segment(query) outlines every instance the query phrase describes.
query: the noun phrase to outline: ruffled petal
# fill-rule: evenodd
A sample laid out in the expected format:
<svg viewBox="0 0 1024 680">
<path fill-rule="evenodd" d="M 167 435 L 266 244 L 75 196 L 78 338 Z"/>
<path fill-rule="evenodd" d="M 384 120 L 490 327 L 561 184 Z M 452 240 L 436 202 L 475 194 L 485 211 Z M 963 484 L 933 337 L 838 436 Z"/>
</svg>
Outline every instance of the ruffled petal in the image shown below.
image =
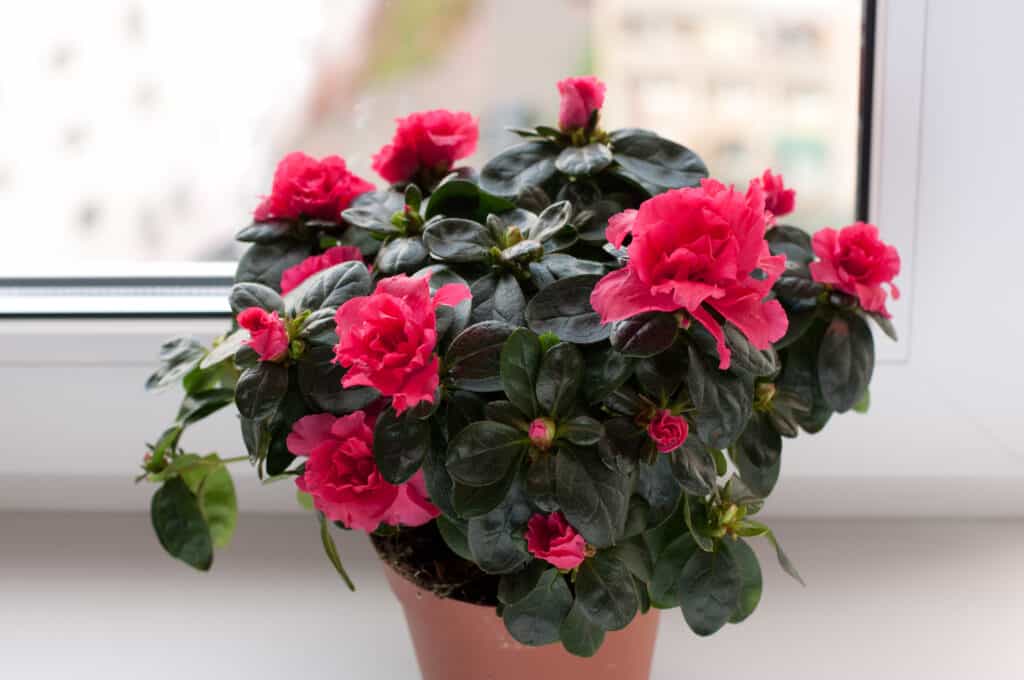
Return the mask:
<svg viewBox="0 0 1024 680">
<path fill-rule="evenodd" d="M 292 429 L 286 439 L 287 450 L 296 455 L 310 455 L 315 447 L 323 441 L 331 436 L 331 430 L 336 418 L 329 414 L 316 414 L 304 416 L 293 424 Z"/>
<path fill-rule="evenodd" d="M 775 341 L 784 336 L 788 327 L 788 319 L 783 308 L 777 300 L 763 301 L 758 291 L 752 291 L 746 294 L 738 296 L 727 296 L 721 299 L 709 301 L 709 305 L 740 330 L 757 349 L 767 349 Z"/>
<path fill-rule="evenodd" d="M 434 295 L 433 300 L 434 309 L 441 305 L 453 307 L 466 300 L 471 298 L 471 293 L 469 288 L 462 284 L 451 283 L 441 286 Z"/>
<path fill-rule="evenodd" d="M 592 292 L 590 300 L 592 307 L 600 314 L 602 323 L 607 323 L 631 317 L 646 311 L 675 311 L 679 309 L 679 305 L 670 294 L 656 294 L 645 284 L 636 277 L 628 267 L 608 274 L 599 281 Z"/>
<path fill-rule="evenodd" d="M 637 217 L 638 211 L 634 209 L 629 209 L 609 217 L 608 224 L 605 234 L 607 241 L 617 248 L 621 247 L 625 239 L 631 232 Z"/>
</svg>

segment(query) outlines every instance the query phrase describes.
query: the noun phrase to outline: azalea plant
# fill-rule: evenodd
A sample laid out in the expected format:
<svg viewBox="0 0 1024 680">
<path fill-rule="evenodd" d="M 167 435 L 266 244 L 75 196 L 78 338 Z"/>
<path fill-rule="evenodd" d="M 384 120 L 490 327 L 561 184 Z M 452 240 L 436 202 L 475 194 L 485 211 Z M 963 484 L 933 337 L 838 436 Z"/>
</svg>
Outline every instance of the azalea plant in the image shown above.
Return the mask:
<svg viewBox="0 0 1024 680">
<path fill-rule="evenodd" d="M 318 520 L 327 556 L 351 587 L 331 535 L 333 529 L 367 531 L 390 568 L 437 594 L 492 605 L 514 638 L 530 646 L 560 642 L 572 654 L 591 656 L 605 637 L 650 608 L 679 608 L 692 631 L 705 636 L 751 615 L 761 597 L 762 573 L 749 541 L 762 537 L 774 546 L 783 570 L 800 579 L 769 527 L 756 518 L 779 479 L 783 439 L 820 431 L 835 413 L 866 410 L 874 359 L 873 322 L 894 338 L 886 303 L 901 261 L 869 223 L 808 233 L 782 221 L 794 209 L 795 193 L 769 170 L 741 189 L 715 181 L 694 151 L 642 129 L 604 130 L 600 115 L 606 88 L 593 77 L 563 79 L 558 126 L 512 130 L 524 139 L 475 170 L 457 164 L 476 149 L 477 121 L 467 113 L 427 111 L 399 119 L 394 139 L 374 157 L 373 167 L 390 185 L 380 190 L 350 172 L 341 158 L 288 154 L 277 168 L 271 191 L 236 237 L 250 246 L 240 260 L 230 298 L 233 327 L 209 348 L 183 337 L 166 343 L 150 388 L 180 384 L 186 393 L 174 423 L 149 447 L 140 477 L 160 485 L 152 500 L 153 526 L 166 551 L 205 571 L 235 528 L 236 508 L 227 459 L 184 448 L 182 435 L 192 423 L 234 404 L 249 462 L 264 481 L 293 480 L 301 502 Z"/>
</svg>

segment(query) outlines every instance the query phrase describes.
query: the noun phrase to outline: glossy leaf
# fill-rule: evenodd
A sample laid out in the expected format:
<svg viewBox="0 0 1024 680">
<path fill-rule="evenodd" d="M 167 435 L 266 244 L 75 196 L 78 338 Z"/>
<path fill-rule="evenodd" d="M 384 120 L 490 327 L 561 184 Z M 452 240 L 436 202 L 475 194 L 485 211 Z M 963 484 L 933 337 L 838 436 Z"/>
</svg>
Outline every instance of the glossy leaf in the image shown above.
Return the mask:
<svg viewBox="0 0 1024 680">
<path fill-rule="evenodd" d="M 686 622 L 695 633 L 702 636 L 711 635 L 722 627 L 738 608 L 743 587 L 743 579 L 738 565 L 729 552 L 719 549 L 714 552 L 696 551 L 685 564 L 679 578 L 679 600 Z"/>
<path fill-rule="evenodd" d="M 526 452 L 528 441 L 524 432 L 503 424 L 490 421 L 473 422 L 456 435 L 449 444 L 447 458 L 447 465 L 449 472 L 456 481 L 469 486 L 487 486 L 499 482 L 506 474 L 517 460 Z"/>
<path fill-rule="evenodd" d="M 517 196 L 525 187 L 541 185 L 555 173 L 555 160 L 559 147 L 549 142 L 531 141 L 508 148 L 486 163 L 481 170 L 480 185 L 485 191 L 504 197 Z"/>
<path fill-rule="evenodd" d="M 276 290 L 280 290 L 280 282 L 283 271 L 299 263 L 310 255 L 309 245 L 288 240 L 282 240 L 266 244 L 257 243 L 248 248 L 239 260 L 235 274 L 235 282 L 254 282 L 263 284 Z"/>
<path fill-rule="evenodd" d="M 484 191 L 474 182 L 454 177 L 443 182 L 435 188 L 428 201 L 425 215 L 428 219 L 439 215 L 468 218 L 482 223 L 489 214 L 500 213 L 515 207 L 512 202 Z"/>
<path fill-rule="evenodd" d="M 431 254 L 444 261 L 461 263 L 484 262 L 489 258 L 490 250 L 496 243 L 486 228 L 476 221 L 458 218 L 444 218 L 429 223 L 424 232 L 423 239 Z"/>
<path fill-rule="evenodd" d="M 235 235 L 235 240 L 242 242 L 268 244 L 295 235 L 300 229 L 299 224 L 295 222 L 272 220 L 273 221 L 254 222 L 239 229 Z"/>
<path fill-rule="evenodd" d="M 508 337 L 501 351 L 500 360 L 500 369 L 503 389 L 508 398 L 522 413 L 531 418 L 537 416 L 537 403 L 535 395 L 535 389 L 538 371 L 540 367 L 542 350 L 537 335 L 525 328 L 519 328 Z"/>
<path fill-rule="evenodd" d="M 690 534 L 686 533 L 678 536 L 662 550 L 655 561 L 649 587 L 649 593 L 654 605 L 660 608 L 673 608 L 679 606 L 679 578 L 685 565 L 694 554 L 699 551 L 698 547 L 693 538 Z"/>
<path fill-rule="evenodd" d="M 405 482 L 419 470 L 430 450 L 431 442 L 429 422 L 417 418 L 413 410 L 409 410 L 399 416 L 391 407 L 380 413 L 374 428 L 373 449 L 374 459 L 383 478 L 393 484 L 400 484 Z"/>
<path fill-rule="evenodd" d="M 270 416 L 277 410 L 279 404 L 287 391 L 289 380 L 288 369 L 281 365 L 268 362 L 261 362 L 254 367 L 246 369 L 241 373 L 235 388 L 235 402 L 241 415 L 252 420 L 261 420 Z"/>
<path fill-rule="evenodd" d="M 674 188 L 697 186 L 702 179 L 709 175 L 704 163 L 695 153 L 684 147 L 649 131 L 635 128 L 617 130 L 610 134 L 615 162 L 621 167 L 619 173 L 636 181 L 655 193 Z"/>
<path fill-rule="evenodd" d="M 687 493 L 692 495 L 703 496 L 709 493 L 714 489 L 717 481 L 716 465 L 712 456 L 704 444 L 696 436 L 688 436 L 682 446 L 669 454 L 672 473 Z"/>
<path fill-rule="evenodd" d="M 741 434 L 752 414 L 753 402 L 753 386 L 745 379 L 710 366 L 691 344 L 688 372 L 688 383 L 691 396 L 697 408 L 694 418 L 698 435 L 705 444 L 714 449 L 725 449 Z"/>
<path fill-rule="evenodd" d="M 151 504 L 151 518 L 154 530 L 161 544 L 169 554 L 197 569 L 205 571 L 210 568 L 213 558 L 213 542 L 208 524 L 201 511 L 198 501 L 186 484 L 179 476 L 168 480 L 154 493 Z"/>
<path fill-rule="evenodd" d="M 609 346 L 593 348 L 584 351 L 584 374 L 582 386 L 582 394 L 588 403 L 596 403 L 601 401 L 625 383 L 633 373 L 634 360 L 619 353 Z"/>
<path fill-rule="evenodd" d="M 363 386 L 347 388 L 342 387 L 342 380 L 347 370 L 339 364 L 335 363 L 334 347 L 312 342 L 297 363 L 296 371 L 299 387 L 305 399 L 318 410 L 338 415 L 344 415 L 363 408 L 380 396 L 378 391 L 372 388 Z"/>
<path fill-rule="evenodd" d="M 442 538 L 451 551 L 463 559 L 471 561 L 473 558 L 468 546 L 467 528 L 464 522 L 457 522 L 448 517 L 442 515 L 437 517 L 436 522 L 437 527 Z"/>
<path fill-rule="evenodd" d="M 562 150 L 555 162 L 556 168 L 561 172 L 572 177 L 596 174 L 610 165 L 613 160 L 612 150 L 606 145 L 596 142 L 581 147 L 569 146 Z"/>
<path fill-rule="evenodd" d="M 818 384 L 825 401 L 832 410 L 842 413 L 851 409 L 861 398 L 867 389 L 872 375 L 875 361 L 874 342 L 870 329 L 861 317 L 854 315 L 836 315 L 826 329 L 817 357 Z"/>
<path fill-rule="evenodd" d="M 542 574 L 533 590 L 524 597 L 504 608 L 502 615 L 506 627 L 512 637 L 522 644 L 534 646 L 547 644 L 558 641 L 561 627 L 572 606 L 572 595 L 564 578 L 557 569 L 551 568 Z"/>
<path fill-rule="evenodd" d="M 283 315 L 285 310 L 284 303 L 279 293 L 274 289 L 259 283 L 237 283 L 232 287 L 229 297 L 229 302 L 233 315 L 237 315 L 246 309 L 253 307 L 257 307 L 269 312 L 277 312 Z"/>
<path fill-rule="evenodd" d="M 677 339 L 679 324 L 674 315 L 663 312 L 646 312 L 612 324 L 610 338 L 611 346 L 624 355 L 639 358 L 654 356 L 670 348 Z"/>
<path fill-rule="evenodd" d="M 596 653 L 603 643 L 605 636 L 605 631 L 599 626 L 591 622 L 584 613 L 577 599 L 562 624 L 559 634 L 563 645 L 568 652 L 580 657 L 591 657 Z"/>
<path fill-rule="evenodd" d="M 578 570 L 575 583 L 577 603 L 588 620 L 607 631 L 619 630 L 627 626 L 635 617 L 639 607 L 639 602 L 630 572 L 624 563 L 616 559 L 606 552 L 599 552 L 595 557 L 585 560 Z"/>
<path fill-rule="evenodd" d="M 376 270 L 385 275 L 390 276 L 402 273 L 411 274 L 427 264 L 429 253 L 421 238 L 417 236 L 396 238 L 383 245 L 377 255 L 375 266 Z"/>
<path fill-rule="evenodd" d="M 335 543 L 330 533 L 330 524 L 326 519 L 323 514 L 318 512 L 318 516 L 320 525 L 320 534 L 322 545 L 326 555 L 338 574 L 346 585 L 350 591 L 355 591 L 355 587 L 343 565 Z"/>
<path fill-rule="evenodd" d="M 603 325 L 598 314 L 593 309 L 590 303 L 590 294 L 600 277 L 587 275 L 562 279 L 542 289 L 530 301 L 526 309 L 526 319 L 529 326 L 536 334 L 552 333 L 564 341 L 580 344 L 589 344 L 599 342 L 607 338 L 609 334 L 609 326 Z"/>
<path fill-rule="evenodd" d="M 590 544 L 599 548 L 613 545 L 623 532 L 628 506 L 630 480 L 627 476 L 608 470 L 594 448 L 580 449 L 563 446 L 556 457 L 556 493 L 558 502 L 570 524 L 576 528 Z"/>
<path fill-rule="evenodd" d="M 497 321 L 486 321 L 470 325 L 454 339 L 449 347 L 445 360 L 448 365 L 448 372 L 456 387 L 477 392 L 488 392 L 501 390 L 500 358 L 503 345 L 516 328 Z"/>
<path fill-rule="evenodd" d="M 542 412 L 558 420 L 566 416 L 573 409 L 578 392 L 583 380 L 583 358 L 576 346 L 564 342 L 556 345 L 543 354 L 537 375 L 535 392 L 537 402 Z"/>
<path fill-rule="evenodd" d="M 771 493 L 777 481 L 780 472 L 782 443 L 780 435 L 765 415 L 758 413 L 752 418 L 747 427 L 731 449 L 732 456 L 742 479 L 753 492 L 763 498 Z"/>
<path fill-rule="evenodd" d="M 517 571 L 532 558 L 527 551 L 523 530 L 532 513 L 530 506 L 518 485 L 514 483 L 510 486 L 508 495 L 496 508 L 483 515 L 469 520 L 467 536 L 470 549 L 477 564 L 485 573 L 502 574 Z"/>
<path fill-rule="evenodd" d="M 756 608 L 760 600 L 762 592 L 762 574 L 757 556 L 747 543 L 742 539 L 723 540 L 721 546 L 733 559 L 739 570 L 741 585 L 738 601 L 738 606 L 729 619 L 729 623 L 739 623 L 749 617 Z"/>
<path fill-rule="evenodd" d="M 315 274 L 301 284 L 303 288 L 300 310 L 314 310 L 327 307 L 335 308 L 356 297 L 368 295 L 372 288 L 371 278 L 368 270 L 362 262 L 349 261 L 338 264 Z"/>
</svg>

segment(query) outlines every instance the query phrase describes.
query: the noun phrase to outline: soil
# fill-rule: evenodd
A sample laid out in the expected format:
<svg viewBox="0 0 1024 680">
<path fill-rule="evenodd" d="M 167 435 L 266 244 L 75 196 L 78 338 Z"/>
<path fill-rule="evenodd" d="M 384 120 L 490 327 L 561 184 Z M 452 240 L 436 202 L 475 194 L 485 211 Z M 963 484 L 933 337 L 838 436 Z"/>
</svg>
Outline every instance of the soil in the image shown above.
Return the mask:
<svg viewBox="0 0 1024 680">
<path fill-rule="evenodd" d="M 445 543 L 434 522 L 414 528 L 403 527 L 391 535 L 371 535 L 371 540 L 380 558 L 394 569 L 400 575 L 420 588 L 441 597 L 479 605 L 493 607 L 497 605 L 497 592 L 499 577 L 482 572 L 477 566 L 453 553 Z"/>
</svg>

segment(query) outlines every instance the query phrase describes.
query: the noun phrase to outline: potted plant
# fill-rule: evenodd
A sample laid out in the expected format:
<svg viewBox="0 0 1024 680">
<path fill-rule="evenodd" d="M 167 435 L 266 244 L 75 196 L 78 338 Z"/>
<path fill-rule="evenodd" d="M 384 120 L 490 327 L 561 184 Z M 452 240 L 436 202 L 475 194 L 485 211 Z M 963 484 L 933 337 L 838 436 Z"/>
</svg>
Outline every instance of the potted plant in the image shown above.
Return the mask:
<svg viewBox="0 0 1024 680">
<path fill-rule="evenodd" d="M 272 189 L 236 238 L 251 245 L 239 262 L 230 301 L 235 323 L 210 349 L 183 337 L 165 343 L 151 389 L 181 383 L 186 394 L 174 423 L 149 448 L 140 478 L 159 484 L 150 508 L 157 537 L 168 553 L 203 571 L 232 536 L 237 512 L 227 460 L 182 448 L 186 427 L 234 403 L 250 463 L 264 480 L 292 480 L 304 505 L 317 517 L 327 557 L 352 588 L 331 536 L 334 529 L 367 531 L 405 608 L 425 677 L 644 678 L 649 672 L 657 610 L 675 607 L 698 636 L 744 620 L 758 605 L 763 579 L 750 540 L 770 540 L 785 571 L 800 580 L 769 527 L 756 519 L 780 474 L 782 439 L 822 430 L 834 413 L 866 410 L 875 351 L 869 320 L 894 337 L 885 303 L 900 264 L 898 254 L 866 223 L 809 234 L 779 221 L 793 209 L 794 193 L 769 171 L 741 190 L 714 181 L 695 153 L 646 129 L 604 130 L 599 123 L 605 85 L 591 77 L 562 80 L 559 126 L 512 130 L 524 139 L 474 171 L 455 164 L 475 150 L 478 124 L 469 114 L 437 110 L 400 118 L 395 138 L 374 157 L 374 167 L 391 185 L 381 191 L 350 172 L 342 159 L 287 155 L 277 168 Z"/>
</svg>

